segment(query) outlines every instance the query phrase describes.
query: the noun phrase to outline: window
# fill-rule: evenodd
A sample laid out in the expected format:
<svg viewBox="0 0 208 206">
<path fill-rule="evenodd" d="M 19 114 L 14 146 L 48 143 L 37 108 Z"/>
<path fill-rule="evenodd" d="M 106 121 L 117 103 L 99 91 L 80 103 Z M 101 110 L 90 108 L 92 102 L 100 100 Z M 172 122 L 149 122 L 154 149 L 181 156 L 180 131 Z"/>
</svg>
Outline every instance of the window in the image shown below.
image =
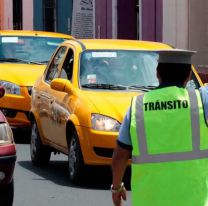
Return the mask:
<svg viewBox="0 0 208 206">
<path fill-rule="evenodd" d="M 14 36 L 4 36 L 0 37 L 0 58 L 8 59 L 9 58 L 14 58 L 19 59 L 30 62 L 40 63 L 47 64 L 51 57 L 53 53 L 57 48 L 64 40 L 63 38 L 46 37 L 30 36 L 16 36 L 12 35 Z"/>
<path fill-rule="evenodd" d="M 58 77 L 59 71 L 58 72 L 59 65 L 60 65 L 62 61 L 66 51 L 66 47 L 61 47 L 53 58 L 49 66 L 46 76 L 45 80 L 49 82 L 53 80 L 54 78 Z"/>
<path fill-rule="evenodd" d="M 61 72 L 60 77 L 61 78 L 67 79 L 71 81 L 73 72 L 73 67 L 74 57 L 73 50 L 71 49 L 69 49 L 65 60 L 63 65 L 62 68 Z"/>
<path fill-rule="evenodd" d="M 192 76 L 190 81 L 187 82 L 186 88 L 197 89 L 199 89 L 200 86 L 198 81 L 196 77 L 192 71 Z"/>
<path fill-rule="evenodd" d="M 136 85 L 143 86 L 158 86 L 158 81 L 156 77 L 156 71 L 158 54 L 150 51 L 145 52 L 139 51 L 129 51 L 109 50 L 111 51 L 103 50 L 87 51 L 83 52 L 80 61 L 80 81 L 82 86 L 86 84 L 103 84 L 120 85 L 124 86 L 129 87 Z"/>
</svg>

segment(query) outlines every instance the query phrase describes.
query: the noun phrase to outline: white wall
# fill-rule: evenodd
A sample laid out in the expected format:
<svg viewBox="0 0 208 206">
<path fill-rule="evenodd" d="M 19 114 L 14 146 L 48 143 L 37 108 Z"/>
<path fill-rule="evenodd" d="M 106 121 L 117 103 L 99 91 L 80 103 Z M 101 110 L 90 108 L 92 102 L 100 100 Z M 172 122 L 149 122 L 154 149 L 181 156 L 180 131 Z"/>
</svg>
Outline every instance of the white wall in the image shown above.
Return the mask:
<svg viewBox="0 0 208 206">
<path fill-rule="evenodd" d="M 24 0 L 22 1 L 23 9 L 23 30 L 33 30 L 33 0 Z"/>
<path fill-rule="evenodd" d="M 188 0 L 163 0 L 163 42 L 167 43 L 175 47 L 183 49 L 187 49 L 188 47 L 188 17 L 189 14 L 188 9 Z"/>
<path fill-rule="evenodd" d="M 206 0 L 190 0 L 189 7 L 190 11 L 189 28 L 189 45 L 190 49 L 198 51 L 197 52 L 197 53 L 194 57 L 194 62 L 197 67 L 200 67 L 208 69 L 208 1 Z"/>
<path fill-rule="evenodd" d="M 208 0 L 163 0 L 163 42 L 168 43 L 178 48 L 188 49 L 198 51 L 193 57 L 193 63 L 196 67 L 198 69 L 207 73 L 208 69 Z"/>
<path fill-rule="evenodd" d="M 13 28 L 13 1 L 11 0 L 5 0 L 4 3 L 4 27 L 5 31 L 7 29 L 12 30 Z"/>
</svg>

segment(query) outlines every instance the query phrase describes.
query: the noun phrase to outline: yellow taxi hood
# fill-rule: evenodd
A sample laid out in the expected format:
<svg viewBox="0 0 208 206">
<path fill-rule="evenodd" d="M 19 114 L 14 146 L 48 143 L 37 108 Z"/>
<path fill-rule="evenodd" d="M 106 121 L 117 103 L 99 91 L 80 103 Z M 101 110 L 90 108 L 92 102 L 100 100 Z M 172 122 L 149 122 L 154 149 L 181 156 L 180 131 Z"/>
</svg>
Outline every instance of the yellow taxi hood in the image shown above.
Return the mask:
<svg viewBox="0 0 208 206">
<path fill-rule="evenodd" d="M 35 82 L 38 78 L 41 74 L 42 75 L 46 67 L 46 65 L 25 64 L 8 64 L 2 63 L 4 64 L 0 64 L 0 80 L 11 82 L 16 84 L 20 86 L 33 86 Z"/>
<path fill-rule="evenodd" d="M 93 106 L 94 104 L 94 111 L 91 112 L 93 113 L 97 113 L 111 117 L 116 119 L 121 122 L 123 119 L 125 114 L 129 107 L 130 106 L 132 97 L 143 93 L 139 92 L 130 92 L 132 91 L 124 92 L 118 92 L 112 91 L 114 92 L 84 92 L 86 96 L 91 103 Z"/>
</svg>

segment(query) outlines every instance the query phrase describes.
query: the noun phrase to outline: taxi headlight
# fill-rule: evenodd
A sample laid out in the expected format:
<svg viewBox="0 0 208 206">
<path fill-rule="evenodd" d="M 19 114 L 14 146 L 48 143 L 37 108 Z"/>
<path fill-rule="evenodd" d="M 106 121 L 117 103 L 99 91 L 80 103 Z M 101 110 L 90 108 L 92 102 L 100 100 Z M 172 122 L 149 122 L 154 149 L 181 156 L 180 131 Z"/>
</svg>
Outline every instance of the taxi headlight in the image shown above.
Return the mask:
<svg viewBox="0 0 208 206">
<path fill-rule="evenodd" d="M 116 120 L 107 116 L 102 115 L 98 114 L 92 114 L 91 117 L 92 127 L 94 130 L 105 131 L 114 132 L 118 132 L 120 127 L 120 123 Z"/>
<path fill-rule="evenodd" d="M 0 126 L 0 145 L 8 144 L 13 143 L 13 134 L 11 129 L 9 125 L 7 124 L 9 123 L 1 123 Z"/>
<path fill-rule="evenodd" d="M 17 85 L 13 83 L 5 81 L 0 81 L 0 86 L 3 86 L 5 89 L 5 93 L 7 94 L 11 94 L 20 95 L 20 87 Z"/>
</svg>

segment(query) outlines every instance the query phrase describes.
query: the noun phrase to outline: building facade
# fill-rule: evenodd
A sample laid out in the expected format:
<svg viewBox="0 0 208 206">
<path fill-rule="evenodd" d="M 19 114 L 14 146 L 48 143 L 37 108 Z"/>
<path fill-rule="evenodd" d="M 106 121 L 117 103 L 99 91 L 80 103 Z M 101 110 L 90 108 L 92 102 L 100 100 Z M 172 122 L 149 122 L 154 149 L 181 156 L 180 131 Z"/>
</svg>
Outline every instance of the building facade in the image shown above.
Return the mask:
<svg viewBox="0 0 208 206">
<path fill-rule="evenodd" d="M 208 13 L 208 0 L 200 0 L 200 2 L 193 0 L 163 0 L 163 15 L 162 38 L 162 42 L 168 43 L 178 48 L 187 49 L 193 50 L 198 52 L 194 56 L 193 63 L 196 67 L 204 82 L 208 82 L 208 29 L 207 31 L 208 25 L 208 21 L 207 17 Z"/>
<path fill-rule="evenodd" d="M 208 19 L 206 18 L 208 11 L 208 0 L 200 0 L 200 4 L 195 0 L 128 0 L 130 1 L 122 0 L 0 0 L 0 29 L 7 29 L 42 30 L 60 32 L 73 35 L 78 38 L 102 38 L 125 39 L 135 39 L 157 41 L 167 43 L 175 47 L 183 49 L 190 49 L 195 50 L 198 52 L 194 57 L 194 62 L 199 72 L 205 73 L 208 68 Z"/>
<path fill-rule="evenodd" d="M 138 39 L 156 41 L 162 41 L 162 16 L 163 0 L 133 0 L 129 1 L 123 0 L 94 0 L 95 10 L 95 38 L 107 38 L 130 39 Z"/>
<path fill-rule="evenodd" d="M 32 29 L 37 30 L 54 31 L 68 34 L 72 33 L 71 32 L 72 10 L 73 0 L 37 0 L 39 1 L 32 0 L 33 2 L 33 10 L 34 12 L 33 21 L 34 24 Z"/>
<path fill-rule="evenodd" d="M 108 38 L 131 39 L 140 39 L 158 41 L 162 41 L 162 27 L 162 0 L 131 0 L 129 1 L 123 0 L 60 0 L 6 0 L 0 0 L 0 23 L 1 29 L 13 29 L 36 30 L 58 31 L 64 33 L 71 34 L 75 17 L 81 17 L 79 13 L 84 12 L 83 8 L 86 7 L 89 13 L 91 10 L 92 14 L 90 14 L 86 17 L 93 22 L 88 25 L 92 27 L 93 38 Z M 78 20 L 81 21 L 87 20 L 83 18 L 77 20 L 76 23 L 81 24 Z M 89 5 L 92 5 L 92 8 L 88 9 Z M 78 5 L 82 9 L 78 10 Z"/>
<path fill-rule="evenodd" d="M 1 29 L 9 29 L 14 30 L 12 29 L 35 30 L 58 31 L 64 33 L 70 33 L 70 26 L 72 10 L 72 0 L 32 0 L 0 0 L 0 23 Z"/>
<path fill-rule="evenodd" d="M 3 30 L 10 29 L 8 30 L 19 29 L 27 29 L 25 30 L 33 29 L 33 0 L 1 0 L 0 3 L 0 29 L 5 29 Z"/>
</svg>

